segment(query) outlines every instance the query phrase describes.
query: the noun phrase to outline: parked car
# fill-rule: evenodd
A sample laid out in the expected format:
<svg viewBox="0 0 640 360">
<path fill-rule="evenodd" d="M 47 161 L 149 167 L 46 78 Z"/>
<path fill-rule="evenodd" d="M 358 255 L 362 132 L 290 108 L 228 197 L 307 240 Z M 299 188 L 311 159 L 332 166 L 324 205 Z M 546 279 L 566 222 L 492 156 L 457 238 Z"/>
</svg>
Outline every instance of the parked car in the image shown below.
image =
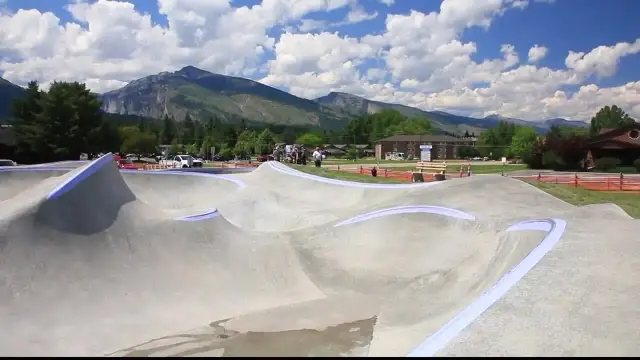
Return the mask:
<svg viewBox="0 0 640 360">
<path fill-rule="evenodd" d="M 7 159 L 0 159 L 0 167 L 17 166 L 17 165 L 14 161 Z"/>
<path fill-rule="evenodd" d="M 257 161 L 259 162 L 272 161 L 274 160 L 274 157 L 271 155 L 258 155 L 257 157 Z"/>
<path fill-rule="evenodd" d="M 194 158 L 190 155 L 184 155 L 180 154 L 175 156 L 173 162 L 173 167 L 176 168 L 183 168 L 200 167 L 204 166 L 202 160 L 199 160 Z"/>
<path fill-rule="evenodd" d="M 121 159 L 117 161 L 117 165 L 119 169 L 136 170 L 137 168 L 133 161 L 128 159 Z"/>
</svg>

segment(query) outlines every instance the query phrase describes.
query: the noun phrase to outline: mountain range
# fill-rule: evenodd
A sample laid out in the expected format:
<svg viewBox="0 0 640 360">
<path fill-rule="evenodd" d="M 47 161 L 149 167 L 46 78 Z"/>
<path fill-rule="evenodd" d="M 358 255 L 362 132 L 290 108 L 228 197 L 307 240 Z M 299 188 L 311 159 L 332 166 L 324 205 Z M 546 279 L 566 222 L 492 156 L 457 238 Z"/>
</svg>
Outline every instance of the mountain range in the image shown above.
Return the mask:
<svg viewBox="0 0 640 360">
<path fill-rule="evenodd" d="M 183 119 L 187 113 L 194 118 L 202 120 L 215 116 L 231 123 L 241 118 L 254 123 L 341 129 L 352 117 L 375 113 L 385 109 L 394 109 L 409 117 L 424 117 L 430 120 L 435 130 L 440 133 L 479 133 L 501 121 L 532 126 L 541 133 L 545 133 L 553 125 L 588 126 L 587 122 L 566 120 L 560 118 L 537 121 L 527 121 L 495 115 L 479 118 L 456 115 L 440 111 L 427 111 L 412 107 L 369 100 L 352 94 L 335 92 L 313 100 L 301 98 L 284 91 L 247 79 L 211 73 L 192 66 L 188 66 L 174 72 L 164 72 L 135 80 L 120 89 L 98 95 L 103 104 L 103 111 L 114 114 L 131 115 L 159 118 L 169 115 L 179 120 Z M 10 101 L 25 91 L 18 86 L 0 78 L 0 118 L 8 116 Z"/>
</svg>

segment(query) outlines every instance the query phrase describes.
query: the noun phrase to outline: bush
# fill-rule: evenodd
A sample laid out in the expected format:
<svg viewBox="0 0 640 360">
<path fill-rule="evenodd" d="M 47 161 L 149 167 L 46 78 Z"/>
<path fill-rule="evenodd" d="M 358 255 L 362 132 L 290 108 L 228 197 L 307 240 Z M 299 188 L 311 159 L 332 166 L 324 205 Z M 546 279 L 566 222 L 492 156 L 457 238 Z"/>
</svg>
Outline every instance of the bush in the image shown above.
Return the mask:
<svg viewBox="0 0 640 360">
<path fill-rule="evenodd" d="M 634 166 L 639 173 L 640 171 L 640 158 L 639 158 L 635 160 L 633 164 L 634 164 Z"/>
<path fill-rule="evenodd" d="M 612 157 L 604 157 L 602 158 L 596 159 L 595 162 L 596 168 L 602 171 L 606 172 L 614 169 L 620 165 L 621 163 L 620 159 Z"/>
<path fill-rule="evenodd" d="M 563 160 L 557 154 L 552 151 L 547 151 L 543 153 L 542 158 L 542 166 L 547 169 L 557 170 L 561 170 L 562 169 L 566 166 Z"/>
</svg>

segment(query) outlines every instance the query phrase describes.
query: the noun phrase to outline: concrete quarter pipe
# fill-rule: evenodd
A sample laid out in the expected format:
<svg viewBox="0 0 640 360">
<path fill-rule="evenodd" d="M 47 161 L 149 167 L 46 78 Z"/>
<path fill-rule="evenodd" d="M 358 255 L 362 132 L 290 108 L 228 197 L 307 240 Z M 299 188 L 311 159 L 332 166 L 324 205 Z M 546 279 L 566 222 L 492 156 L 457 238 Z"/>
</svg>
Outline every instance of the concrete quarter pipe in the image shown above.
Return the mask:
<svg viewBox="0 0 640 360">
<path fill-rule="evenodd" d="M 387 185 L 354 183 L 315 177 L 270 161 L 247 174 L 219 175 L 196 173 L 118 171 L 109 155 L 73 169 L 66 164 L 0 169 L 0 356 L 358 356 L 509 355 L 532 356 L 559 355 L 637 355 L 640 351 L 640 313 L 635 305 L 640 299 L 640 251 L 637 236 L 640 225 L 617 207 L 607 204 L 577 208 L 514 179 L 486 176 L 426 184 Z"/>
</svg>

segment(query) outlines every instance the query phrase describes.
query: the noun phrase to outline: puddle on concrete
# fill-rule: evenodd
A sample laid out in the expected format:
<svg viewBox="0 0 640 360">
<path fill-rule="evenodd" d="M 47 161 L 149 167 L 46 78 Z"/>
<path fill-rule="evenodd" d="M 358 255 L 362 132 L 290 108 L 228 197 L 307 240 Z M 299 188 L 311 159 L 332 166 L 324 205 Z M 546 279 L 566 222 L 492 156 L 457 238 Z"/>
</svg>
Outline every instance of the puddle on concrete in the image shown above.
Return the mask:
<svg viewBox="0 0 640 360">
<path fill-rule="evenodd" d="M 224 324 L 230 319 L 223 320 L 212 323 L 208 327 L 184 334 L 163 337 L 129 348 L 121 350 L 106 356 L 133 357 L 164 356 L 216 356 L 223 357 L 258 356 L 304 356 L 308 357 L 329 356 L 367 356 L 377 318 L 373 317 L 329 327 L 322 330 L 304 329 L 273 332 L 250 332 L 242 333 L 224 328 Z"/>
</svg>

